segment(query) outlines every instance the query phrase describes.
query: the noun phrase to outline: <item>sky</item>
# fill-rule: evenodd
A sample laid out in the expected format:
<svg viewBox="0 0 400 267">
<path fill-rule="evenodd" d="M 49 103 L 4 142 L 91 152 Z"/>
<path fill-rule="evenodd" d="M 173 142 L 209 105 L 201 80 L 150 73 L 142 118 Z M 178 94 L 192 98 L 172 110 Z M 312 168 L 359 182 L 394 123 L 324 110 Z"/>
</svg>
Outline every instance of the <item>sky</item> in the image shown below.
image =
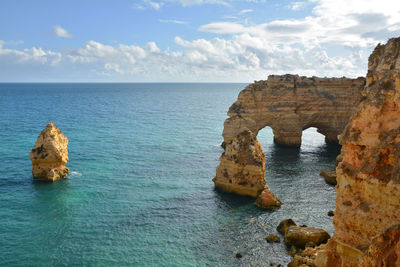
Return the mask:
<svg viewBox="0 0 400 267">
<path fill-rule="evenodd" d="M 397 0 L 306 0 L 302 1 L 268 0 L 115 0 L 0 0 L 0 82 L 248 82 L 267 79 L 268 75 L 290 73 L 308 76 L 335 77 L 351 77 L 366 76 L 368 57 L 378 43 L 384 43 L 390 38 L 400 36 L 400 5 Z"/>
</svg>

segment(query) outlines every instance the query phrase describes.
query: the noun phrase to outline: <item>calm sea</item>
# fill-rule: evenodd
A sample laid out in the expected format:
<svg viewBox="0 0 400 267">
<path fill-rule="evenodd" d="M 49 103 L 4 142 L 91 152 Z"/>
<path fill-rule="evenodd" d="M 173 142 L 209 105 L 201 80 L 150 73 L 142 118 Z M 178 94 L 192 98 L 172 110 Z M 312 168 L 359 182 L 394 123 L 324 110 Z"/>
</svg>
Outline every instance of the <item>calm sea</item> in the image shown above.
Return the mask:
<svg viewBox="0 0 400 267">
<path fill-rule="evenodd" d="M 253 199 L 226 194 L 215 190 L 212 182 L 222 149 L 220 143 L 226 112 L 246 84 L 59 84 L 0 84 L 0 266 L 7 266 L 211 266 L 268 266 L 271 262 L 285 264 L 290 260 L 284 244 L 268 244 L 264 238 L 270 233 L 276 233 L 275 227 L 283 218 L 292 218 L 300 224 L 324 228 L 332 234 L 333 226 L 327 212 L 334 208 L 335 187 L 327 185 L 319 175 L 321 169 L 333 167 L 339 147 L 326 145 L 322 136 L 312 129 L 305 131 L 301 149 L 274 146 L 271 129 L 267 128 L 259 132 L 259 139 L 266 154 L 267 183 L 284 203 L 280 210 L 272 212 L 259 210 L 253 203 Z M 52 120 L 69 139 L 69 178 L 53 183 L 44 183 L 33 180 L 31 173 L 31 163 L 28 154 L 41 130 Z M 240 259 L 234 258 L 237 251 L 244 256 Z"/>
</svg>

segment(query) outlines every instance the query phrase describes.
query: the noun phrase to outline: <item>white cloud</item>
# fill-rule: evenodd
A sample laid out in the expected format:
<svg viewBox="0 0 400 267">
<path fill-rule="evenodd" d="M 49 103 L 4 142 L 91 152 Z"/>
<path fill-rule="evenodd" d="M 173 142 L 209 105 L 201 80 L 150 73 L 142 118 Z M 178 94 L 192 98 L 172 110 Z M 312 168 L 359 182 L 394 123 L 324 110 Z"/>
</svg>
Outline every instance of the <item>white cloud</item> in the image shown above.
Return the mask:
<svg viewBox="0 0 400 267">
<path fill-rule="evenodd" d="M 249 9 L 244 9 L 240 11 L 239 14 L 244 14 L 253 12 L 255 10 Z"/>
<path fill-rule="evenodd" d="M 56 25 L 53 27 L 53 31 L 56 36 L 64 38 L 72 38 L 72 35 L 65 29 L 58 25 Z"/>
<path fill-rule="evenodd" d="M 156 10 L 158 10 L 165 4 L 162 2 L 154 2 L 150 1 L 149 4 L 150 6 Z"/>
<path fill-rule="evenodd" d="M 180 24 L 187 24 L 187 22 L 185 21 L 179 20 L 163 19 L 159 19 L 159 22 L 164 23 Z"/>
<path fill-rule="evenodd" d="M 302 1 L 295 1 L 297 2 L 293 2 L 288 5 L 288 8 L 294 11 L 296 11 L 304 9 L 307 4 L 306 2 Z"/>
<path fill-rule="evenodd" d="M 218 21 L 200 26 L 198 30 L 215 34 L 216 38 L 198 38 L 191 41 L 177 35 L 174 40 L 176 48 L 160 49 L 156 42 L 150 42 L 145 45 L 110 45 L 95 41 L 89 41 L 77 49 L 69 49 L 62 53 L 47 51 L 41 48 L 15 49 L 6 48 L 6 43 L 0 40 L 0 68 L 7 71 L 8 66 L 30 64 L 52 67 L 60 66 L 72 70 L 79 70 L 77 77 L 81 75 L 86 79 L 88 74 L 97 79 L 127 81 L 246 81 L 265 79 L 270 74 L 297 73 L 301 75 L 332 76 L 347 76 L 354 77 L 366 74 L 368 57 L 378 42 L 385 42 L 389 37 L 400 36 L 400 5 L 389 5 L 389 0 L 381 0 L 379 4 L 375 2 L 356 0 L 349 2 L 342 0 L 309 0 L 314 7 L 312 15 L 298 19 L 274 20 L 258 24 Z M 178 1 L 186 5 L 202 4 L 206 1 Z M 166 23 L 177 23 L 173 20 L 159 21 Z"/>
</svg>

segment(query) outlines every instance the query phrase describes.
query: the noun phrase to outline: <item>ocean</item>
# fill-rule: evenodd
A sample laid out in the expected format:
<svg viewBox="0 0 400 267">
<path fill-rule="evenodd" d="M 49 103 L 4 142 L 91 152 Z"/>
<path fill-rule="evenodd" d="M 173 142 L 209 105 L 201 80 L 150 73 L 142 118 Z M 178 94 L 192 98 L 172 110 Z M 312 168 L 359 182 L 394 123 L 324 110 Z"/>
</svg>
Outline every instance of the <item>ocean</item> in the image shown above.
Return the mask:
<svg viewBox="0 0 400 267">
<path fill-rule="evenodd" d="M 216 190 L 212 182 L 221 152 L 223 124 L 229 107 L 246 84 L 177 83 L 109 84 L 81 83 L 29 83 L 11 84 L 1 83 L 0 88 L 0 266 L 248 266 L 268 266 L 272 263 L 285 265 L 291 260 L 281 237 L 281 244 L 268 244 L 265 239 L 268 234 L 276 232 L 276 227 L 284 218 L 291 218 L 299 224 L 323 228 L 333 234 L 332 218 L 326 213 L 334 208 L 335 190 L 333 186 L 327 185 L 319 174 L 320 170 L 334 167 L 336 157 L 340 150 L 339 146 L 325 144 L 324 137 L 312 129 L 304 130 L 301 148 L 286 148 L 274 145 L 272 131 L 268 127 L 259 132 L 258 138 L 266 155 L 266 177 L 268 185 L 284 203 L 278 211 L 264 211 L 254 206 L 254 199 L 233 195 Z M 29 154 L 39 134 L 51 120 L 69 139 L 69 163 L 70 173 L 67 178 L 53 183 L 43 183 L 32 178 Z M 240 260 L 234 256 L 238 252 L 244 255 Z"/>
</svg>

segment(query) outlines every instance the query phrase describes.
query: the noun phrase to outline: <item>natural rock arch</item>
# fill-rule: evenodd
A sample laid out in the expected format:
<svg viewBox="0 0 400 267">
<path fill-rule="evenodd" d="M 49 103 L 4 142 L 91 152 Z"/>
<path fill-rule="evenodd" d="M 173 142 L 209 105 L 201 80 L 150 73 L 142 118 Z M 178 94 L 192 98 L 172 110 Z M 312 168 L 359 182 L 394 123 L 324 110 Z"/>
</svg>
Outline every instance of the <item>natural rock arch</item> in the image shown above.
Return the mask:
<svg viewBox="0 0 400 267">
<path fill-rule="evenodd" d="M 243 130 L 248 129 L 256 135 L 265 126 L 272 127 L 274 135 L 274 141 L 279 144 L 289 146 L 301 146 L 302 131 L 310 127 L 316 127 L 320 133 L 324 135 L 327 142 L 338 142 L 337 136 L 342 132 L 361 99 L 361 90 L 365 83 L 365 78 L 361 77 L 356 79 L 344 78 L 328 78 L 308 77 L 286 74 L 288 75 L 270 75 L 267 81 L 258 81 L 246 87 L 239 95 L 237 100 L 229 109 L 228 114 L 229 118 L 225 120 L 223 133 L 224 141 L 228 142 Z"/>
<path fill-rule="evenodd" d="M 281 145 L 299 147 L 301 143 L 302 131 L 310 127 L 315 127 L 319 133 L 323 134 L 327 142 L 338 142 L 337 136 L 342 132 L 345 126 L 356 109 L 361 99 L 361 91 L 365 83 L 365 78 L 361 77 L 356 79 L 342 78 L 328 78 L 308 77 L 287 74 L 287 75 L 270 75 L 267 81 L 259 81 L 249 85 L 239 93 L 238 99 L 229 109 L 228 114 L 229 118 L 225 120 L 223 134 L 224 139 L 223 146 L 225 151 L 221 156 L 219 165 L 214 180 L 215 186 L 225 191 L 243 195 L 267 197 L 268 201 L 257 200 L 257 204 L 263 202 L 262 206 L 269 207 L 269 199 L 274 203 L 280 203 L 269 190 L 265 180 L 265 164 L 257 164 L 265 157 L 261 147 L 256 137 L 259 131 L 268 125 L 273 130 L 275 142 Z"/>
</svg>

